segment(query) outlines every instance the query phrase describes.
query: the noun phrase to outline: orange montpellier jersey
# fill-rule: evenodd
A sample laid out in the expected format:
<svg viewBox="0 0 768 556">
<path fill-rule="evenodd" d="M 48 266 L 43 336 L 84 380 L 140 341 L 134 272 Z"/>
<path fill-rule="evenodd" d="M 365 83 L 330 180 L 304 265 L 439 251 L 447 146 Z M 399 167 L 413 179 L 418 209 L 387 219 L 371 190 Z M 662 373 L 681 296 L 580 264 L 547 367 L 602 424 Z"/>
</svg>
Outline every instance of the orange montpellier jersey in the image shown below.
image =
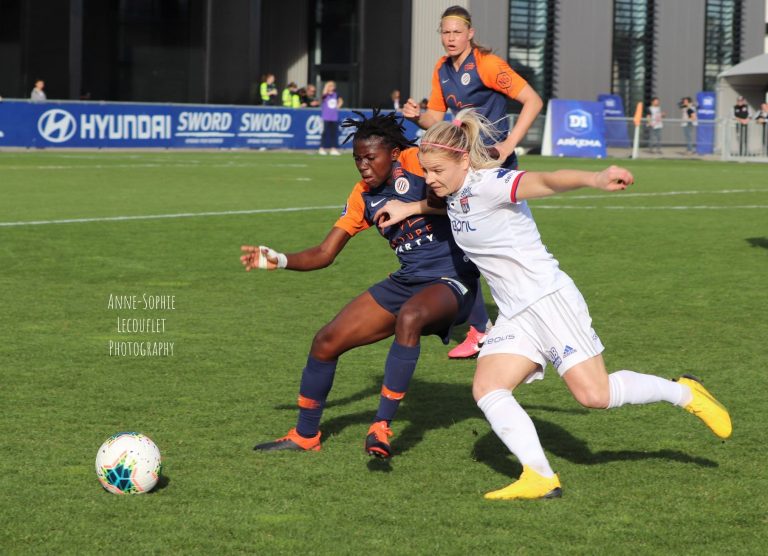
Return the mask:
<svg viewBox="0 0 768 556">
<path fill-rule="evenodd" d="M 464 61 L 458 70 L 454 69 L 451 59 L 444 55 L 435 66 L 432 79 L 432 90 L 428 105 L 429 109 L 445 113 L 449 108 L 455 113 L 463 108 L 474 107 L 487 118 L 498 125 L 506 114 L 506 98 L 514 99 L 528 83 L 501 58 L 493 54 L 483 54 L 476 47 Z"/>
<path fill-rule="evenodd" d="M 372 223 L 366 218 L 366 207 L 363 194 L 368 193 L 369 189 L 365 182 L 359 181 L 354 187 L 348 198 L 342 215 L 334 225 L 342 229 L 353 236 L 371 226 Z M 423 173 L 417 156 L 418 152 L 418 148 L 413 147 L 402 151 L 396 164 L 405 171 L 416 176 L 422 177 Z"/>
</svg>

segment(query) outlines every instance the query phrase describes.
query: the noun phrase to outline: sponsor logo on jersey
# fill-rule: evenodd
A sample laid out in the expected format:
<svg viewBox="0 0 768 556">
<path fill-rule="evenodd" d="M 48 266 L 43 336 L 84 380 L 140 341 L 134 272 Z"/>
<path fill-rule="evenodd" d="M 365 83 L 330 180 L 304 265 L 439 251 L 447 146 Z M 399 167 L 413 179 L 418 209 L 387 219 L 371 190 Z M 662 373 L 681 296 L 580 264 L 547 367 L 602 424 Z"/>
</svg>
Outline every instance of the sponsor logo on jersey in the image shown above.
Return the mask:
<svg viewBox="0 0 768 556">
<path fill-rule="evenodd" d="M 348 204 L 349 203 L 345 204 L 341 212 L 341 216 L 345 216 L 347 213 L 348 208 Z"/>
<path fill-rule="evenodd" d="M 547 352 L 546 355 L 549 360 L 554 367 L 557 368 L 562 364 L 562 360 L 559 355 L 555 347 L 551 347 Z"/>
<path fill-rule="evenodd" d="M 511 172 L 511 169 L 504 168 L 500 168 L 496 170 L 496 178 L 499 179 Z"/>
<path fill-rule="evenodd" d="M 462 197 L 471 197 L 473 196 L 473 192 L 471 187 L 471 183 L 470 185 L 464 186 L 459 192 L 459 196 Z"/>
<path fill-rule="evenodd" d="M 393 169 L 392 174 L 392 178 L 393 180 L 397 180 L 399 178 L 404 175 L 404 171 L 402 167 L 398 165 Z"/>
<path fill-rule="evenodd" d="M 566 344 L 563 350 L 563 359 L 568 357 L 573 354 L 577 352 L 577 350 Z"/>
<path fill-rule="evenodd" d="M 463 73 L 460 80 L 463 86 L 464 84 L 465 86 L 469 84 L 471 80 L 471 77 L 469 73 Z"/>
<path fill-rule="evenodd" d="M 465 70 L 463 71 L 472 71 L 476 67 L 474 63 L 472 62 L 468 62 L 470 63 L 465 64 L 463 69 Z"/>
<path fill-rule="evenodd" d="M 386 201 L 386 198 L 382 198 L 375 202 L 372 201 L 369 205 L 373 208 L 377 206 L 383 202 Z"/>
<path fill-rule="evenodd" d="M 486 339 L 485 343 L 488 344 L 492 344 L 515 339 L 515 335 L 513 334 L 507 334 L 507 335 L 495 337 L 490 337 Z"/>
<path fill-rule="evenodd" d="M 508 72 L 501 72 L 497 74 L 496 81 L 497 84 L 500 88 L 505 89 L 509 88 L 512 84 L 512 79 Z"/>
<path fill-rule="evenodd" d="M 478 231 L 472 227 L 470 223 L 466 221 L 452 220 L 451 225 L 452 229 L 457 233 L 466 232 L 471 232 Z"/>
<path fill-rule="evenodd" d="M 410 183 L 406 177 L 400 177 L 395 180 L 394 188 L 396 192 L 401 195 L 407 193 L 410 187 Z"/>
</svg>

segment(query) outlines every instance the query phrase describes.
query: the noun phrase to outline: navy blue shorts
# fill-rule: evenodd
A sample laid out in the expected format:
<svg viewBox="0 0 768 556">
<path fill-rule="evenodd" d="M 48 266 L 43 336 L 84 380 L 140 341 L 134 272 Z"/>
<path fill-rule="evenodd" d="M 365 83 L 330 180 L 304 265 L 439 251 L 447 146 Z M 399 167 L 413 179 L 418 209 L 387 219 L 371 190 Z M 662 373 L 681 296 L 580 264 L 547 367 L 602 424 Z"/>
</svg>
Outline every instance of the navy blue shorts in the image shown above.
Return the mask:
<svg viewBox="0 0 768 556">
<path fill-rule="evenodd" d="M 435 284 L 446 284 L 454 294 L 458 303 L 458 313 L 451 326 L 437 333 L 445 345 L 449 344 L 452 326 L 466 322 L 474 303 L 479 282 L 478 278 L 473 276 L 455 277 L 443 277 L 417 283 L 408 283 L 390 277 L 372 286 L 368 290 L 376 302 L 390 313 L 397 315 L 402 305 L 417 293 L 425 288 Z"/>
</svg>

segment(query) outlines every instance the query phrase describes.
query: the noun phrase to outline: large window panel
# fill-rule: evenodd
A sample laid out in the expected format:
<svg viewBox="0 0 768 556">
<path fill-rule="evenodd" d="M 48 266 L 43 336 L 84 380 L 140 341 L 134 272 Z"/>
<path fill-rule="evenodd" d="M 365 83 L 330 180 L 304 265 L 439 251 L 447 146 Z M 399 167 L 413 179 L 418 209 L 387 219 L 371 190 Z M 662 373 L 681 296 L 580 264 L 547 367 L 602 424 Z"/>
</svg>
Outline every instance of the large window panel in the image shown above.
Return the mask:
<svg viewBox="0 0 768 556">
<path fill-rule="evenodd" d="M 612 66 L 612 93 L 621 96 L 628 111 L 632 112 L 638 101 L 648 105 L 653 95 L 654 89 L 654 37 L 656 8 L 654 0 L 614 0 L 614 26 Z"/>
<path fill-rule="evenodd" d="M 707 0 L 706 5 L 705 36 L 704 69 L 703 86 L 705 90 L 714 91 L 718 74 L 735 65 L 741 61 L 742 25 L 743 16 L 741 0 Z"/>
<path fill-rule="evenodd" d="M 553 96 L 554 74 L 555 18 L 555 0 L 510 0 L 509 9 L 509 40 L 508 59 L 511 67 L 523 77 L 541 96 L 545 104 Z"/>
</svg>

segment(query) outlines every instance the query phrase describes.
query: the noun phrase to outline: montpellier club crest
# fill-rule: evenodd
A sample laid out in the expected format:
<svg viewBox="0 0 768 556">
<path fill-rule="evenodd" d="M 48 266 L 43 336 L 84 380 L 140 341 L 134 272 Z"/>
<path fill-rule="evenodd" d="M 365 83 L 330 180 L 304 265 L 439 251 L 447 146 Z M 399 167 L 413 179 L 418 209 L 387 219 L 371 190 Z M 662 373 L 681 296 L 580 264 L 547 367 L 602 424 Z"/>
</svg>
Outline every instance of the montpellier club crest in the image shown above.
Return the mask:
<svg viewBox="0 0 768 556">
<path fill-rule="evenodd" d="M 399 177 L 395 182 L 394 186 L 395 190 L 398 194 L 403 195 L 408 192 L 410 185 L 409 180 L 405 177 Z"/>
</svg>

